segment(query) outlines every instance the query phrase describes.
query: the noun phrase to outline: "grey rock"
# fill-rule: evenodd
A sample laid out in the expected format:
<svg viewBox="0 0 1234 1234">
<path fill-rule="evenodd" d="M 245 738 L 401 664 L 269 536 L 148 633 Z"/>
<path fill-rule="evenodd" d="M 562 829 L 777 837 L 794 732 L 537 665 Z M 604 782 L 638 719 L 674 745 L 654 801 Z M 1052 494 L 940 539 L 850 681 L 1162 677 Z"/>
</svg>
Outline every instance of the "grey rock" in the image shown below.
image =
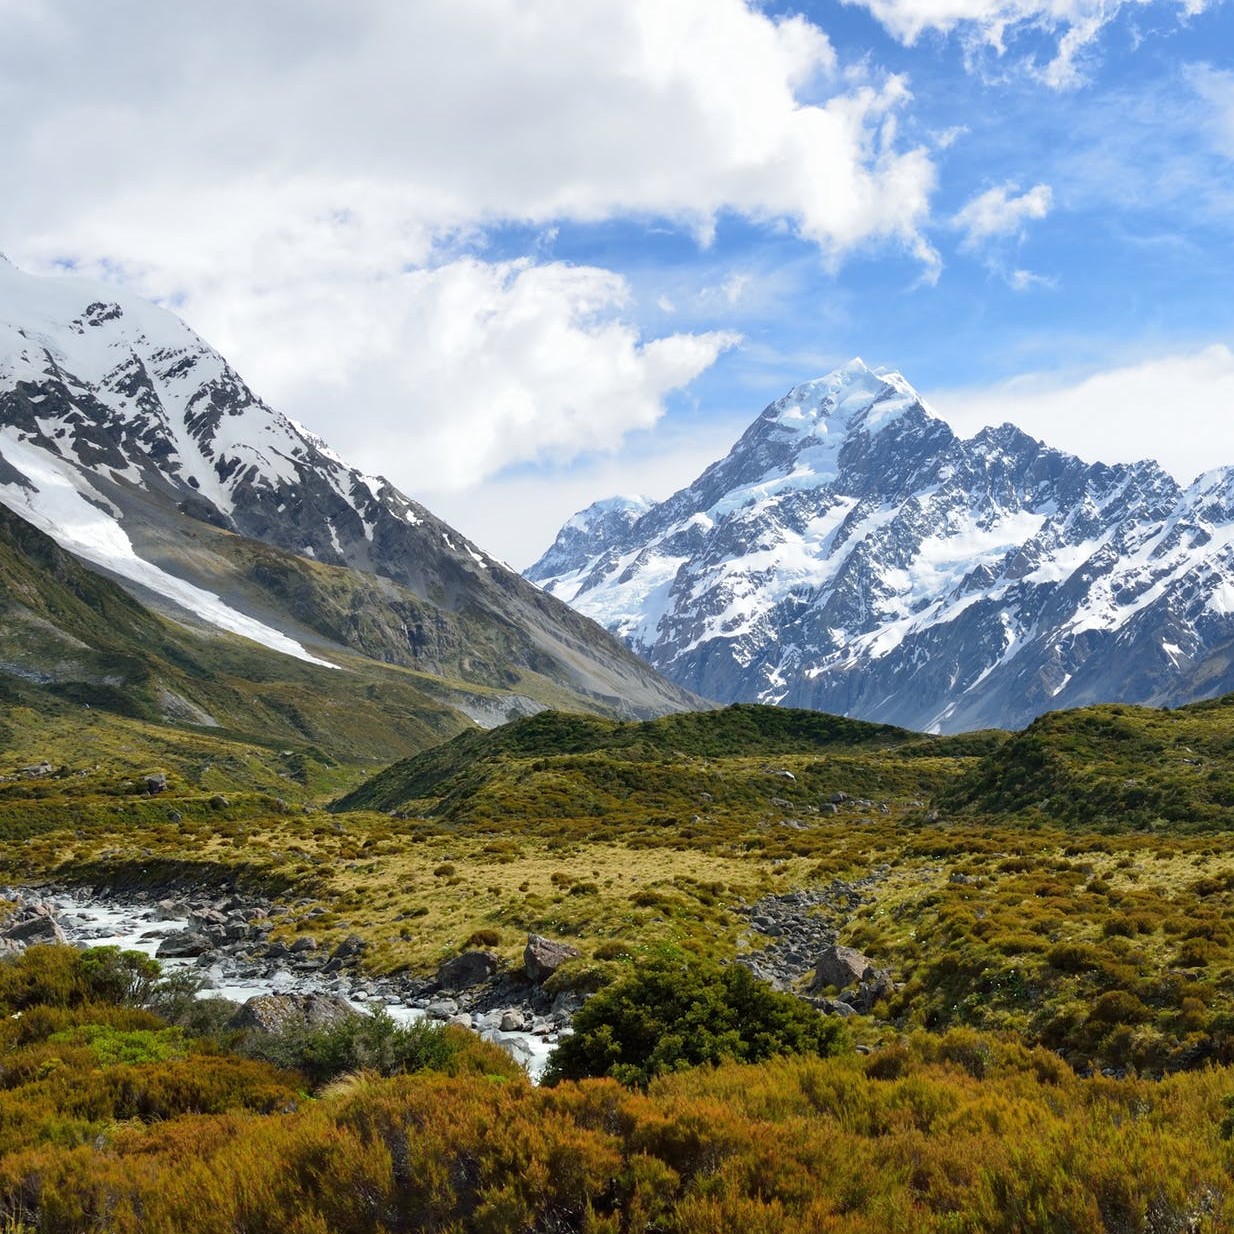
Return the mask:
<svg viewBox="0 0 1234 1234">
<path fill-rule="evenodd" d="M 527 1018 L 523 1011 L 518 1009 L 511 1009 L 504 1012 L 501 1017 L 499 1027 L 504 1032 L 526 1031 L 527 1026 Z"/>
<path fill-rule="evenodd" d="M 333 1025 L 343 1019 L 357 1014 L 350 1004 L 341 998 L 320 994 L 276 993 L 256 996 L 247 1000 L 227 1024 L 231 1028 L 253 1030 L 263 1033 L 276 1034 L 291 1028 L 304 1026 L 317 1027 Z"/>
<path fill-rule="evenodd" d="M 359 956 L 367 947 L 367 942 L 356 935 L 349 935 L 336 946 L 333 952 L 333 956 L 341 960 L 347 960 Z"/>
<path fill-rule="evenodd" d="M 538 935 L 530 934 L 524 952 L 524 970 L 529 980 L 540 985 L 568 960 L 580 956 L 581 952 L 573 946 Z"/>
<path fill-rule="evenodd" d="M 171 935 L 164 939 L 156 951 L 156 958 L 188 958 L 201 956 L 213 951 L 214 943 L 204 934 L 190 930 L 184 930 Z"/>
<path fill-rule="evenodd" d="M 813 1000 L 815 1006 L 825 1014 L 837 1015 L 844 1019 L 855 1016 L 859 1013 L 854 1006 L 841 1000 L 822 998 Z"/>
<path fill-rule="evenodd" d="M 488 951 L 470 950 L 443 962 L 437 970 L 437 982 L 444 989 L 463 990 L 487 981 L 496 974 L 500 966 L 500 958 Z"/>
<path fill-rule="evenodd" d="M 843 989 L 856 985 L 875 970 L 872 962 L 862 953 L 852 948 L 839 945 L 832 945 L 825 949 L 817 961 L 812 989 L 820 989 L 830 986 Z"/>
<path fill-rule="evenodd" d="M 7 927 L 0 936 L 11 942 L 28 945 L 49 943 L 54 944 L 63 944 L 67 940 L 57 920 L 48 914 L 37 914 Z"/>
</svg>

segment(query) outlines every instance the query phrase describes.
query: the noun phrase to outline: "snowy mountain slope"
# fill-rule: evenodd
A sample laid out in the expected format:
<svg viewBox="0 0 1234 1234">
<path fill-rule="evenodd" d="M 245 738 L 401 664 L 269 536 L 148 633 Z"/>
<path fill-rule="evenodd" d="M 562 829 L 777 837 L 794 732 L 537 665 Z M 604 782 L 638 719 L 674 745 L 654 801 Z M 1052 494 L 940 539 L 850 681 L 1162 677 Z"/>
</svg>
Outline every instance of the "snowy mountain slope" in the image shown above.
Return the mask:
<svg viewBox="0 0 1234 1234">
<path fill-rule="evenodd" d="M 568 553 L 561 539 L 527 574 L 602 623 L 674 680 L 711 697 L 813 707 L 912 727 L 948 731 L 988 726 L 1019 726 L 1046 709 L 1105 700 L 1173 703 L 1234 688 L 1226 649 L 1234 637 L 1234 470 L 1214 470 L 1185 491 L 1154 462 L 1117 466 L 1089 464 L 1041 444 L 1008 424 L 962 441 L 930 411 L 902 376 L 854 361 L 826 377 L 797 387 L 764 411 L 725 457 L 594 552 Z"/>
<path fill-rule="evenodd" d="M 115 289 L 74 279 L 30 277 L 0 258 L 0 502 L 168 614 L 242 634 L 288 654 L 323 664 L 350 648 L 423 671 L 509 691 L 522 709 L 532 700 L 647 715 L 697 704 L 695 699 L 660 678 L 595 625 L 533 587 L 384 480 L 348 467 L 317 438 L 255 397 L 232 367 L 173 314 Z M 333 605 L 354 609 L 351 622 L 326 617 L 317 602 L 327 592 Z M 234 542 L 237 534 L 285 555 L 245 553 Z M 362 625 L 368 632 L 362 648 L 349 640 Z"/>
</svg>

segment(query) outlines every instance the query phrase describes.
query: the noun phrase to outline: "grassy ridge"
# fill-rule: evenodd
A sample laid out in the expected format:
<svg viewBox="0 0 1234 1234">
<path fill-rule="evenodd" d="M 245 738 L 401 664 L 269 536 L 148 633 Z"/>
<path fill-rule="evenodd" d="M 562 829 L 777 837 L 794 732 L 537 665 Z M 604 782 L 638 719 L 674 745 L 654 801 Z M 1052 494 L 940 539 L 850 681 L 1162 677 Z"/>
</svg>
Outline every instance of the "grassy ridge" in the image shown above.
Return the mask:
<svg viewBox="0 0 1234 1234">
<path fill-rule="evenodd" d="M 1100 829 L 1225 829 L 1234 819 L 1234 696 L 1171 710 L 1110 704 L 1047 714 L 988 755 L 983 763 L 941 795 L 940 807 L 958 812 L 1044 820 Z"/>
<path fill-rule="evenodd" d="M 362 809 L 397 810 L 433 797 L 451 804 L 441 808 L 456 812 L 463 801 L 472 801 L 499 778 L 502 768 L 529 760 L 534 772 L 548 759 L 558 767 L 597 768 L 605 759 L 586 761 L 580 756 L 605 755 L 608 763 L 636 767 L 635 777 L 654 765 L 681 766 L 691 761 L 794 755 L 821 755 L 827 751 L 861 750 L 876 761 L 882 753 L 911 745 L 914 757 L 926 753 L 931 740 L 902 729 L 808 711 L 739 704 L 710 712 L 677 714 L 646 722 L 622 722 L 551 712 L 520 720 L 489 733 L 469 733 L 428 752 L 396 763 L 330 807 L 340 812 Z M 936 746 L 943 758 L 952 746 L 947 739 L 937 739 Z M 923 785 L 932 782 L 927 773 L 921 773 Z"/>
</svg>

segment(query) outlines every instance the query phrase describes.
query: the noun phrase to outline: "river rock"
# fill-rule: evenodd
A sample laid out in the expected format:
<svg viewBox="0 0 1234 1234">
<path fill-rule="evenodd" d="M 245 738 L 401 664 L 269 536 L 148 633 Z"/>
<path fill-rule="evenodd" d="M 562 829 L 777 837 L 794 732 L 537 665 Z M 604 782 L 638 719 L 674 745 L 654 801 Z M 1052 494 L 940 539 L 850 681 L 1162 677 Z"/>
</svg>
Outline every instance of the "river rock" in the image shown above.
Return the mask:
<svg viewBox="0 0 1234 1234">
<path fill-rule="evenodd" d="M 366 941 L 354 934 L 348 936 L 338 943 L 333 952 L 333 957 L 345 961 L 359 956 L 367 947 Z"/>
<path fill-rule="evenodd" d="M 500 965 L 500 958 L 493 953 L 485 951 L 471 950 L 462 953 L 442 963 L 437 970 L 437 982 L 444 989 L 460 990 L 469 988 L 488 980 L 496 974 Z"/>
<path fill-rule="evenodd" d="M 212 950 L 213 942 L 204 935 L 191 930 L 184 930 L 171 935 L 162 941 L 156 952 L 156 958 L 188 958 L 200 956 Z"/>
<path fill-rule="evenodd" d="M 0 936 L 11 942 L 21 943 L 27 945 L 45 943 L 63 944 L 66 940 L 59 923 L 50 914 L 38 914 L 9 926 Z"/>
<path fill-rule="evenodd" d="M 270 1034 L 281 1033 L 290 1028 L 330 1026 L 357 1013 L 345 999 L 329 995 L 321 994 L 272 993 L 250 997 L 228 1022 L 228 1028 L 243 1029 Z"/>
<path fill-rule="evenodd" d="M 540 984 L 557 971 L 559 967 L 569 959 L 579 957 L 581 952 L 575 947 L 534 934 L 530 934 L 524 952 L 524 967 L 527 977 L 536 984 Z"/>
<path fill-rule="evenodd" d="M 510 1032 L 525 1031 L 527 1027 L 526 1017 L 523 1011 L 519 1009 L 509 1009 L 502 1014 L 499 1025 L 501 1031 Z"/>
</svg>

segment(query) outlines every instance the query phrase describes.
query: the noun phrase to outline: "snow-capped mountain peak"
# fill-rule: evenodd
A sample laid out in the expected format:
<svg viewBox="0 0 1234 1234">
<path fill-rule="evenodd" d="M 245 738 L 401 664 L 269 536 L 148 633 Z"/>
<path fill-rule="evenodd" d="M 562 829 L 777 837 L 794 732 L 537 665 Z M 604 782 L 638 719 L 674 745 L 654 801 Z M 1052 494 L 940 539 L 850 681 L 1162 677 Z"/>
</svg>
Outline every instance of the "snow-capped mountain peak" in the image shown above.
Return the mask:
<svg viewBox="0 0 1234 1234">
<path fill-rule="evenodd" d="M 1234 687 L 1234 662 L 1224 649 L 1234 634 L 1234 472 L 1210 472 L 1184 492 L 1157 464 L 1093 465 L 1050 448 L 1008 423 L 961 440 L 928 407 L 902 375 L 854 360 L 825 376 L 799 385 L 761 412 L 724 459 L 601 545 L 559 542 L 527 575 L 613 630 L 670 677 L 709 697 L 807 706 L 923 728 L 953 729 L 1022 723 L 1049 707 L 1116 699 L 1167 703 Z"/>
<path fill-rule="evenodd" d="M 913 407 L 925 408 L 919 396 L 899 372 L 883 368 L 871 369 L 858 357 L 828 375 L 796 386 L 764 413 L 767 420 L 786 430 L 825 440 L 844 437 L 856 431 L 877 432 Z"/>
<path fill-rule="evenodd" d="M 346 650 L 336 631 L 365 629 L 367 614 L 313 612 L 316 626 L 281 609 L 285 579 L 295 575 L 202 531 L 203 524 L 330 566 L 348 567 L 393 583 L 392 631 L 383 626 L 382 653 L 431 673 L 510 686 L 523 670 L 622 710 L 655 712 L 694 701 L 650 671 L 600 630 L 542 594 L 385 480 L 349 467 L 316 436 L 257 397 L 227 362 L 173 313 L 119 289 L 75 278 L 31 276 L 0 262 L 0 502 L 170 614 L 222 627 L 303 659 L 323 662 L 299 641 L 313 631 L 330 653 Z M 465 623 L 503 649 L 504 663 L 478 665 L 466 646 Z M 293 594 L 292 607 L 312 608 Z"/>
</svg>

